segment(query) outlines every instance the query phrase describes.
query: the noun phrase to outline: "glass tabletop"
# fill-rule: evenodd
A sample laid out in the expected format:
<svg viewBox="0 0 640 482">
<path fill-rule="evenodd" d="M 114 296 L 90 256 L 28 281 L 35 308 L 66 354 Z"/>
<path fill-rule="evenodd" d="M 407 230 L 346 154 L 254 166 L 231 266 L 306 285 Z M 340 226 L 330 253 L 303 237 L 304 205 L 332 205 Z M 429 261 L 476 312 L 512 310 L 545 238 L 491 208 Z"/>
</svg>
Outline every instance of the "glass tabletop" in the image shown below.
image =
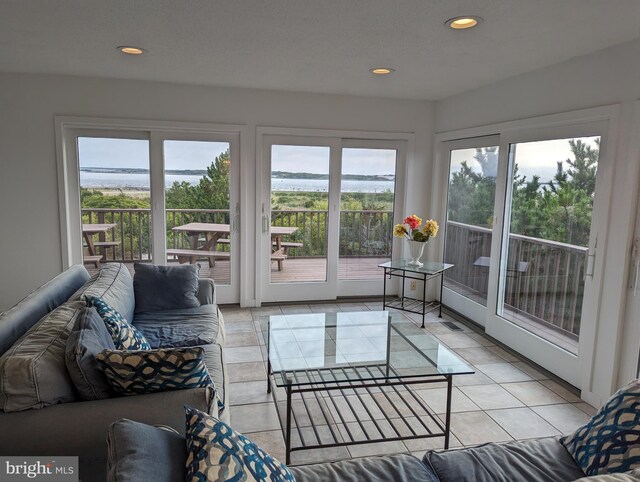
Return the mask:
<svg viewBox="0 0 640 482">
<path fill-rule="evenodd" d="M 326 384 L 354 381 L 403 379 L 413 377 L 425 377 L 475 373 L 470 367 L 436 338 L 400 314 L 383 311 L 321 313 L 285 315 L 265 317 L 260 321 L 262 333 L 267 343 L 270 365 L 277 386 L 291 385 Z"/>
<path fill-rule="evenodd" d="M 436 262 L 424 262 L 422 266 L 413 265 L 409 264 L 410 259 L 403 259 L 401 260 L 396 260 L 383 263 L 377 266 L 380 267 L 390 269 L 395 269 L 431 275 L 439 273 L 451 268 L 455 265 L 451 264 Z"/>
</svg>

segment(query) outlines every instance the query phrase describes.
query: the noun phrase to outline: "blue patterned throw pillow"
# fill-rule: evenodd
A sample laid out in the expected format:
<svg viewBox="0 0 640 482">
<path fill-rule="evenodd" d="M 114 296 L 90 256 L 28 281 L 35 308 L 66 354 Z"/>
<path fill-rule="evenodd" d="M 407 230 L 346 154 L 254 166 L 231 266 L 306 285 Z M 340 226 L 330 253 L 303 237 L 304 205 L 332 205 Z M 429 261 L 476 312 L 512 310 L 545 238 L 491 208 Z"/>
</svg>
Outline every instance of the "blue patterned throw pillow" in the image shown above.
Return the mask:
<svg viewBox="0 0 640 482">
<path fill-rule="evenodd" d="M 178 348 L 132 351 L 104 350 L 96 356 L 96 360 L 106 376 L 113 389 L 118 393 L 124 395 L 132 395 L 152 393 L 173 390 L 210 387 L 214 388 L 214 384 L 208 372 L 203 356 L 204 350 L 198 346 L 188 348 Z"/>
<path fill-rule="evenodd" d="M 112 337 L 116 349 L 123 350 L 150 350 L 151 346 L 142 334 L 133 326 L 117 311 L 102 299 L 95 296 L 87 296 L 86 298 L 89 306 L 95 307 L 98 313 L 103 320 L 108 330 Z"/>
<path fill-rule="evenodd" d="M 636 379 L 614 394 L 590 420 L 587 424 L 579 428 L 573 433 L 560 440 L 587 476 L 612 473 L 626 472 L 640 467 L 640 379 Z"/>
<path fill-rule="evenodd" d="M 211 481 L 232 482 L 293 482 L 294 478 L 288 468 L 243 435 L 235 431 L 225 423 L 203 412 L 191 407 L 185 407 L 186 411 L 187 471 L 186 481 L 193 482 L 207 482 Z"/>
</svg>

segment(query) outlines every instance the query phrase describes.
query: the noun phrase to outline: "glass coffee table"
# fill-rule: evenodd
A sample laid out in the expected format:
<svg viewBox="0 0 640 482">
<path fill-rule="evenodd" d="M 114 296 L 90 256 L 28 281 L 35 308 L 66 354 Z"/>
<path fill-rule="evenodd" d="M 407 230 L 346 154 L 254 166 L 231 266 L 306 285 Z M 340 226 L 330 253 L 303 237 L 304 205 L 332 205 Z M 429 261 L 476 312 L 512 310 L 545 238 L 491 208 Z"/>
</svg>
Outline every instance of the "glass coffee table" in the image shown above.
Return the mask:
<svg viewBox="0 0 640 482">
<path fill-rule="evenodd" d="M 449 447 L 452 381 L 454 375 L 473 374 L 473 370 L 436 338 L 400 314 L 382 311 L 285 315 L 265 317 L 261 321 L 261 330 L 268 348 L 267 392 L 272 392 L 272 383 L 281 390 L 273 390 L 285 442 L 287 464 L 293 451 L 389 441 L 444 437 L 444 448 Z M 446 400 L 433 400 L 434 412 L 415 390 L 443 382 L 446 386 Z M 275 392 L 280 392 L 283 399 L 277 400 Z M 435 414 L 444 414 L 444 420 Z"/>
</svg>

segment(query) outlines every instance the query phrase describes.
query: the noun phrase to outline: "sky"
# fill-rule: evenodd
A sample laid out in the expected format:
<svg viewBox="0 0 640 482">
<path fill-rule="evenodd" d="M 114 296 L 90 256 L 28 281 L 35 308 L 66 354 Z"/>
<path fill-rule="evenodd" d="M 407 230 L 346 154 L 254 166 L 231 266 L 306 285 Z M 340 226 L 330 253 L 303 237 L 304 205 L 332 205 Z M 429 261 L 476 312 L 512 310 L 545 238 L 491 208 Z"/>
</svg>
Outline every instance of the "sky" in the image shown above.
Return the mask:
<svg viewBox="0 0 640 482">
<path fill-rule="evenodd" d="M 80 167 L 142 168 L 149 169 L 149 144 L 147 140 L 94 138 L 82 137 L 78 139 Z M 272 171 L 303 172 L 322 174 L 328 173 L 329 163 L 329 147 L 317 146 L 288 146 L 274 145 L 272 152 Z M 214 159 L 229 147 L 229 143 L 196 141 L 165 141 L 164 145 L 166 169 L 203 169 L 211 164 Z M 343 150 L 343 163 L 342 170 L 344 174 L 366 174 L 375 175 L 394 174 L 396 151 L 385 149 L 357 149 L 349 148 Z"/>
<path fill-rule="evenodd" d="M 149 168 L 148 140 L 89 138 L 78 138 L 80 167 L 108 167 Z M 556 172 L 556 162 L 572 158 L 567 139 L 522 143 L 517 144 L 516 159 L 520 174 L 525 175 L 529 181 L 533 175 L 539 175 L 543 183 L 549 181 Z M 299 146 L 273 145 L 272 150 L 272 171 L 303 172 L 322 174 L 328 174 L 330 147 L 322 146 Z M 219 155 L 229 147 L 229 143 L 219 142 L 191 141 L 164 141 L 166 169 L 204 169 Z M 387 149 L 365 149 L 345 148 L 343 151 L 342 174 L 386 175 L 395 173 L 395 163 L 396 151 Z M 452 151 L 451 162 L 452 172 L 459 170 L 462 161 L 467 160 L 471 167 L 480 170 L 478 163 L 473 158 L 474 148 Z M 595 137 L 579 139 L 595 147 Z"/>
<path fill-rule="evenodd" d="M 526 176 L 529 182 L 535 174 L 540 177 L 541 182 L 547 182 L 552 179 L 557 170 L 557 162 L 573 158 L 569 144 L 569 139 L 559 139 L 555 140 L 521 143 L 516 144 L 515 162 L 518 166 L 518 174 Z M 461 163 L 466 160 L 468 164 L 474 171 L 481 172 L 480 165 L 474 159 L 475 149 L 460 149 L 451 152 L 451 172 L 459 171 Z M 599 137 L 588 137 L 584 138 L 574 138 L 597 148 L 595 141 Z M 564 167 L 568 167 L 565 162 Z"/>
<path fill-rule="evenodd" d="M 148 140 L 119 139 L 91 138 L 81 137 L 78 141 L 80 167 L 144 168 L 149 169 L 149 145 Z M 221 142 L 199 141 L 164 141 L 165 169 L 204 169 L 210 165 L 212 161 L 229 147 L 229 143 Z"/>
</svg>

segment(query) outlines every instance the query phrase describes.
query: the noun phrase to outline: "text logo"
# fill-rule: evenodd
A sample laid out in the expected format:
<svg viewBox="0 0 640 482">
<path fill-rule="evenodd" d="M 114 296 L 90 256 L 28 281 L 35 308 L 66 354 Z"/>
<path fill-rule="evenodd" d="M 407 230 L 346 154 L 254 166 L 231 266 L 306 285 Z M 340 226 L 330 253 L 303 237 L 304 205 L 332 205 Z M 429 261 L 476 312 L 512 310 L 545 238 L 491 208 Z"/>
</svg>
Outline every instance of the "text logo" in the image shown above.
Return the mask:
<svg viewBox="0 0 640 482">
<path fill-rule="evenodd" d="M 68 457 L 0 457 L 0 482 L 10 481 L 14 482 L 23 481 L 74 482 L 78 482 L 78 457 Z"/>
</svg>

